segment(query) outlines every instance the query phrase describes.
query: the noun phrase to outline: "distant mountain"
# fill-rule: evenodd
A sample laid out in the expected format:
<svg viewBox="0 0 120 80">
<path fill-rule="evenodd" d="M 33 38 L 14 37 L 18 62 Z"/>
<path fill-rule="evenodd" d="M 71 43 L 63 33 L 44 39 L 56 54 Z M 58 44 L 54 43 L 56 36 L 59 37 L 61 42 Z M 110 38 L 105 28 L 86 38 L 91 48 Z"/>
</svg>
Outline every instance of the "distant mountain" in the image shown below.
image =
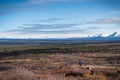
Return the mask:
<svg viewBox="0 0 120 80">
<path fill-rule="evenodd" d="M 32 39 L 17 39 L 5 38 L 1 38 L 0 41 L 0 45 L 43 45 L 58 44 L 72 44 L 76 43 L 74 44 L 78 43 L 76 44 L 80 43 L 84 44 L 82 43 L 109 43 L 113 42 L 111 43 L 116 42 L 114 43 L 118 42 L 117 43 L 119 42 L 120 44 L 120 35 L 116 32 L 115 32 L 106 37 L 102 36 L 102 34 L 98 34 L 100 35 L 89 37 L 91 36 L 86 37 L 82 37 L 70 38 L 51 38 L 39 39 L 41 38 L 37 39 L 39 38 L 35 39 L 36 38 Z"/>
<path fill-rule="evenodd" d="M 117 32 L 115 32 L 113 33 L 107 37 L 111 38 L 116 37 Z"/>
<path fill-rule="evenodd" d="M 97 36 L 98 38 L 102 37 L 102 34 L 101 34 Z"/>
</svg>

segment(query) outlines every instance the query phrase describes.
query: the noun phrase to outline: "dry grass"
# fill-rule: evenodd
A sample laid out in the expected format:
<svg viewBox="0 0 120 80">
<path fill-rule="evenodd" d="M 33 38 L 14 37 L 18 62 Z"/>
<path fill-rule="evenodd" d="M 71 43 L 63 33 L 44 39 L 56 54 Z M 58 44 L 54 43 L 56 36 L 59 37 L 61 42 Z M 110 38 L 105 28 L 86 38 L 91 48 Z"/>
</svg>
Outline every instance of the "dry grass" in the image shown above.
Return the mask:
<svg viewBox="0 0 120 80">
<path fill-rule="evenodd" d="M 46 71 L 46 73 L 42 74 L 33 72 L 33 71 L 27 69 L 22 67 L 16 67 L 10 70 L 5 73 L 2 73 L 4 74 L 0 76 L 0 80 L 109 80 L 113 79 L 112 77 L 116 77 L 117 78 L 113 80 L 119 80 L 120 77 L 119 76 L 119 74 L 115 73 L 110 73 L 107 71 L 103 71 L 105 72 L 100 71 L 96 68 L 92 69 L 94 70 L 89 70 L 86 68 L 82 66 L 83 67 L 81 67 L 77 65 L 73 65 L 75 66 L 68 67 L 64 67 L 56 69 L 57 70 Z M 107 77 L 107 76 L 111 76 L 111 77 L 110 79 L 108 78 Z M 118 76 L 116 76 L 117 74 Z"/>
<path fill-rule="evenodd" d="M 84 53 L 68 54 L 61 54 L 58 53 L 49 55 L 45 54 L 37 54 L 27 55 L 30 57 L 25 57 L 25 55 L 23 55 L 16 57 L 17 58 L 12 57 L 13 59 L 6 59 L 0 60 L 0 80 L 120 80 L 120 72 L 119 64 L 115 63 L 117 60 L 119 63 L 119 58 L 120 54 L 110 53 L 88 53 L 82 54 Z M 83 59 L 82 60 L 84 64 L 81 68 L 78 64 L 79 59 Z M 87 67 L 91 67 L 93 72 L 93 74 L 90 69 L 89 71 Z M 115 62 L 113 63 L 109 63 L 109 61 Z M 5 68 L 5 70 L 1 70 L 1 68 Z M 19 66 L 20 67 L 15 67 L 15 66 Z M 94 57 L 92 56 L 95 55 Z M 78 73 L 81 72 L 83 73 Z M 7 69 L 8 68 L 10 69 Z"/>
<path fill-rule="evenodd" d="M 79 68 L 79 71 L 75 71 L 78 70 L 78 67 L 67 67 L 59 69 L 53 71 L 49 71 L 44 74 L 36 74 L 29 70 L 25 68 L 18 67 L 14 67 L 16 68 L 10 70 L 6 73 L 4 74 L 0 80 L 97 80 L 95 79 L 102 80 L 106 80 L 104 76 L 97 72 L 92 75 L 91 76 L 90 71 L 86 70 L 88 69 L 83 68 Z"/>
<path fill-rule="evenodd" d="M 7 75 L 2 76 L 2 79 L 0 80 L 32 80 L 32 78 L 34 75 L 34 73 L 24 68 L 18 67 L 14 67 L 16 68 L 12 69 L 7 73 L 5 74 Z"/>
</svg>

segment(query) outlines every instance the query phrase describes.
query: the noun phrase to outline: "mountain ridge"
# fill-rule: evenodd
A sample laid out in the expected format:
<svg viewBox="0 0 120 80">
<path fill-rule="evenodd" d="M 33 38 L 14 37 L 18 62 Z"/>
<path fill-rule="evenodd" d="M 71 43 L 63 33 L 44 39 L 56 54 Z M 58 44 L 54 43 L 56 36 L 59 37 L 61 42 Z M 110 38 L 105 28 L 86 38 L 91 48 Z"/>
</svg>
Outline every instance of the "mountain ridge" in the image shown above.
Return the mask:
<svg viewBox="0 0 120 80">
<path fill-rule="evenodd" d="M 86 37 L 82 37 L 70 38 L 49 38 L 45 39 L 47 38 L 43 39 L 38 38 L 36 39 L 37 38 L 26 39 L 22 38 L 24 39 L 20 39 L 6 38 L 1 38 L 0 41 L 0 45 L 47 45 L 56 44 L 54 45 L 58 44 L 62 45 L 60 44 L 82 44 L 95 43 L 99 43 L 97 44 L 102 43 L 120 43 L 120 35 L 116 35 L 119 33 L 115 32 L 109 35 L 110 36 L 103 37 L 102 34 L 97 35 L 99 36 L 95 36 L 89 37 L 90 36 Z"/>
</svg>

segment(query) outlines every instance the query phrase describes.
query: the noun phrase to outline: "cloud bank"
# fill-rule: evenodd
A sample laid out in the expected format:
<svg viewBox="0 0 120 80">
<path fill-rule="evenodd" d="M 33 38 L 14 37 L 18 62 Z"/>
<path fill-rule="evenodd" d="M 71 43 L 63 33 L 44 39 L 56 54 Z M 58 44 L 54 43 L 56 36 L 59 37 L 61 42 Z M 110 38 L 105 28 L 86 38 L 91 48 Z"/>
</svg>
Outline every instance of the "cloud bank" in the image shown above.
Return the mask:
<svg viewBox="0 0 120 80">
<path fill-rule="evenodd" d="M 104 19 L 99 19 L 95 21 L 86 22 L 89 24 L 120 24 L 120 18 L 102 18 Z"/>
<path fill-rule="evenodd" d="M 33 20 L 33 22 L 53 22 L 65 20 L 64 18 L 48 18 L 50 19 L 38 20 Z"/>
<path fill-rule="evenodd" d="M 38 4 L 48 3 L 48 2 L 88 2 L 88 1 L 96 1 L 96 0 L 30 0 L 24 3 L 22 5 L 29 5 L 29 4 L 35 4 L 36 6 Z M 98 1 L 98 0 L 97 1 Z"/>
<path fill-rule="evenodd" d="M 10 32 L 23 33 L 21 34 L 25 33 L 23 34 L 29 33 L 27 34 L 32 33 L 32 34 L 37 33 L 44 33 L 47 34 L 45 33 L 50 34 L 48 33 L 52 34 L 55 34 L 64 33 L 62 34 L 66 33 L 75 32 L 78 30 L 72 30 L 69 28 L 77 26 L 80 24 L 48 24 L 50 25 L 44 24 L 24 24 L 24 27 L 20 27 L 17 29 L 9 30 L 6 32 Z"/>
</svg>

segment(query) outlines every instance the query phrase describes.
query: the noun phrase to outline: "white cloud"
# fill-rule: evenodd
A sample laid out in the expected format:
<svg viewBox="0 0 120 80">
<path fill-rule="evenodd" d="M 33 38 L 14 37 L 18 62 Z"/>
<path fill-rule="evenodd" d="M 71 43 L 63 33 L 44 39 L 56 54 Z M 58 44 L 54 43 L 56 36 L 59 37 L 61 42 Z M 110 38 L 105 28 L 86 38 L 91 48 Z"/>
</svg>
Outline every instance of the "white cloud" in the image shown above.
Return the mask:
<svg viewBox="0 0 120 80">
<path fill-rule="evenodd" d="M 82 33 L 74 33 L 60 34 L 36 34 L 28 33 L 30 34 L 25 34 L 21 35 L 23 34 L 19 34 L 16 32 L 17 33 L 13 32 L 2 32 L 1 34 L 0 32 L 0 38 L 65 38 L 78 37 L 86 37 L 86 34 Z M 1 35 L 5 35 L 3 36 L 1 36 Z"/>
<path fill-rule="evenodd" d="M 99 19 L 94 21 L 86 22 L 89 24 L 120 24 L 120 18 L 102 18 L 104 19 Z"/>
<path fill-rule="evenodd" d="M 65 19 L 63 18 L 47 18 L 49 19 L 39 20 L 33 20 L 33 22 L 52 22 L 61 21 Z"/>
<path fill-rule="evenodd" d="M 108 13 L 113 14 L 117 15 L 118 14 L 119 15 L 120 14 L 120 10 L 115 10 L 111 11 Z"/>
<path fill-rule="evenodd" d="M 25 2 L 19 5 L 32 5 L 30 4 L 34 5 L 37 5 L 46 3 L 51 2 L 83 2 L 96 1 L 100 1 L 98 0 L 30 0 L 26 2 Z"/>
<path fill-rule="evenodd" d="M 50 25 L 46 24 L 24 24 L 25 27 L 20 27 L 16 29 L 9 30 L 6 32 L 15 32 L 24 34 L 29 33 L 34 33 L 32 34 L 36 33 L 40 33 L 38 34 L 42 33 L 46 33 L 50 34 L 48 33 L 53 34 L 66 33 L 75 32 L 80 30 L 71 30 L 70 28 L 80 25 L 78 24 L 74 24 L 76 23 L 72 24 L 48 24 Z"/>
</svg>

